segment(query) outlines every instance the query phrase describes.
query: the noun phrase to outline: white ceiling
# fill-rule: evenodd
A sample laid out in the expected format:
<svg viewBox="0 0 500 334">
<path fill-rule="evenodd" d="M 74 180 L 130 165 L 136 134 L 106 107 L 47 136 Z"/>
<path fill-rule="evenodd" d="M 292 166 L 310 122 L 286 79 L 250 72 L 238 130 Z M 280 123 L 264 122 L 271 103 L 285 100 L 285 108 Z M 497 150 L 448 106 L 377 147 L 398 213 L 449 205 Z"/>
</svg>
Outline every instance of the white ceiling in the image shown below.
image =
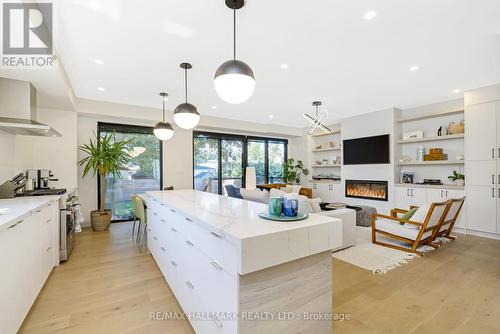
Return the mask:
<svg viewBox="0 0 500 334">
<path fill-rule="evenodd" d="M 325 0 L 247 0 L 245 7 L 237 12 L 237 57 L 251 65 L 257 81 L 255 94 L 245 103 L 238 105 L 226 104 L 216 95 L 213 85 L 213 76 L 218 66 L 232 57 L 232 13 L 224 4 L 224 0 L 164 0 L 132 1 L 108 0 L 59 0 L 56 4 L 56 44 L 76 95 L 83 98 L 160 108 L 162 104 L 157 92 L 166 91 L 171 97 L 167 107 L 172 109 L 183 100 L 183 73 L 179 67 L 180 62 L 191 62 L 189 99 L 202 114 L 249 121 L 304 127 L 303 112 L 313 112 L 312 101 L 319 98 L 330 113 L 329 122 L 345 117 L 396 106 L 402 108 L 458 98 L 461 93 L 451 93 L 456 89 L 464 90 L 500 82 L 500 0 L 359 0 L 355 1 Z M 374 9 L 378 16 L 368 21 L 364 19 L 365 13 Z M 419 66 L 419 71 L 409 72 L 410 66 Z M 285 71 L 279 67 L 284 62 L 290 66 Z M 104 65 L 95 64 L 94 59 L 103 59 Z M 105 92 L 98 91 L 97 87 L 105 87 Z"/>
</svg>

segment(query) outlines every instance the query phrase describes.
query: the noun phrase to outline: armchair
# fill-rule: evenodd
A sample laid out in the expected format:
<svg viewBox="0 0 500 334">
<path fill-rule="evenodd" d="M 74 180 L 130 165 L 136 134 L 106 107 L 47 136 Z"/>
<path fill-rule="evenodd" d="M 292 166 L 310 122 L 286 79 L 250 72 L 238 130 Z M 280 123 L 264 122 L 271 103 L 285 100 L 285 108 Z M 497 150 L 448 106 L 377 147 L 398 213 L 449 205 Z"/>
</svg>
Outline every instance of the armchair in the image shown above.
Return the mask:
<svg viewBox="0 0 500 334">
<path fill-rule="evenodd" d="M 395 209 L 391 210 L 391 216 L 376 214 L 372 216 L 372 243 L 383 246 L 417 254 L 422 256 L 423 252 L 417 250 L 417 247 L 424 244 L 436 248 L 432 243 L 441 224 L 448 210 L 449 202 L 441 202 L 437 203 L 433 203 L 428 206 L 423 206 L 418 210 L 426 210 L 426 213 L 423 211 L 425 217 L 422 222 L 401 219 L 396 217 L 397 213 L 404 211 L 400 209 Z M 409 244 L 409 247 L 391 244 L 377 240 L 377 234 L 381 234 L 387 238 L 394 239 Z"/>
</svg>

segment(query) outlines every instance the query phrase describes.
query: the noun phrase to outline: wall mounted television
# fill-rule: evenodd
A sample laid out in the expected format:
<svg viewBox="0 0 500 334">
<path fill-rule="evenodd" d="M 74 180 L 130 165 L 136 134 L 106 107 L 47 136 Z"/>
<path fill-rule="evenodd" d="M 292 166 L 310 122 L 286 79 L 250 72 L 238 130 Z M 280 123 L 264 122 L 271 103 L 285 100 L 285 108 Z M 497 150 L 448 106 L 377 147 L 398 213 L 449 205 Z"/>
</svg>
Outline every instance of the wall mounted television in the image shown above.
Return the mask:
<svg viewBox="0 0 500 334">
<path fill-rule="evenodd" d="M 343 164 L 346 165 L 369 164 L 386 164 L 390 163 L 390 147 L 389 134 L 375 136 L 351 139 L 343 141 Z"/>
</svg>

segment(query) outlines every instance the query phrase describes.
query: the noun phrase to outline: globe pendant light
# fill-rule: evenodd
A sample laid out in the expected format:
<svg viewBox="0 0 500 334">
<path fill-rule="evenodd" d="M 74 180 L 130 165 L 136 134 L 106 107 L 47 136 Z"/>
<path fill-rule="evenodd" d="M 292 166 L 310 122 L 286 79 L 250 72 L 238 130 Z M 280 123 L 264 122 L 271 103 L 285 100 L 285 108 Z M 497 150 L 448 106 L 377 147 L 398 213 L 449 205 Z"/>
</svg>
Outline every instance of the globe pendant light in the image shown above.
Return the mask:
<svg viewBox="0 0 500 334">
<path fill-rule="evenodd" d="M 255 89 L 255 79 L 252 69 L 245 63 L 236 59 L 236 9 L 241 9 L 244 5 L 244 0 L 226 0 L 225 2 L 227 6 L 233 10 L 233 59 L 225 62 L 218 68 L 215 74 L 214 83 L 215 89 L 218 95 L 225 101 L 232 104 L 238 104 L 247 100 L 253 93 Z"/>
<path fill-rule="evenodd" d="M 158 139 L 163 140 L 168 140 L 173 137 L 174 133 L 174 131 L 172 125 L 165 120 L 165 104 L 168 99 L 168 94 L 163 92 L 159 93 L 159 94 L 162 98 L 162 121 L 157 123 L 154 128 L 154 134 Z"/>
<path fill-rule="evenodd" d="M 184 69 L 185 73 L 185 103 L 180 104 L 175 108 L 173 116 L 175 123 L 180 127 L 184 129 L 190 129 L 194 128 L 198 124 L 200 119 L 200 115 L 194 105 L 187 102 L 188 83 L 187 82 L 187 70 L 192 68 L 192 65 L 188 63 L 183 63 L 179 66 Z"/>
<path fill-rule="evenodd" d="M 316 110 L 315 117 L 313 117 L 305 113 L 304 112 L 303 116 L 307 121 L 311 123 L 307 130 L 307 134 L 309 135 L 313 135 L 316 129 L 319 128 L 325 132 L 326 133 L 331 133 L 331 130 L 329 128 L 322 124 L 322 121 L 326 119 L 328 116 L 328 111 L 326 110 L 319 112 L 318 109 L 322 104 L 322 102 L 320 101 L 315 101 L 311 104 L 316 107 L 315 108 Z"/>
</svg>

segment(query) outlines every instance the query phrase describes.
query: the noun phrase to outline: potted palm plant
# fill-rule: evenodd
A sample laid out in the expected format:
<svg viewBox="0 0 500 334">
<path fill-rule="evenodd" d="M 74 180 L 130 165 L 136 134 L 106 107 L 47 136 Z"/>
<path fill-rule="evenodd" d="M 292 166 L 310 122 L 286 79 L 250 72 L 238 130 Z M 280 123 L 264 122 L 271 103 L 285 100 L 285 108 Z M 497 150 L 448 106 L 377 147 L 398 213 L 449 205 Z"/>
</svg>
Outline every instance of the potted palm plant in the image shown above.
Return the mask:
<svg viewBox="0 0 500 334">
<path fill-rule="evenodd" d="M 99 209 L 91 211 L 91 223 L 94 231 L 108 231 L 112 216 L 111 210 L 105 208 L 105 198 L 107 182 L 106 177 L 111 173 L 114 177 L 121 178 L 120 170 L 128 163 L 131 157 L 127 148 L 128 141 L 116 141 L 114 134 L 108 133 L 100 138 L 94 133 L 95 141 L 91 138 L 88 144 L 80 146 L 77 148 L 88 155 L 78 162 L 80 166 L 84 166 L 83 177 L 87 176 L 91 171 L 94 176 L 98 175 L 100 179 L 100 196 Z"/>
</svg>

